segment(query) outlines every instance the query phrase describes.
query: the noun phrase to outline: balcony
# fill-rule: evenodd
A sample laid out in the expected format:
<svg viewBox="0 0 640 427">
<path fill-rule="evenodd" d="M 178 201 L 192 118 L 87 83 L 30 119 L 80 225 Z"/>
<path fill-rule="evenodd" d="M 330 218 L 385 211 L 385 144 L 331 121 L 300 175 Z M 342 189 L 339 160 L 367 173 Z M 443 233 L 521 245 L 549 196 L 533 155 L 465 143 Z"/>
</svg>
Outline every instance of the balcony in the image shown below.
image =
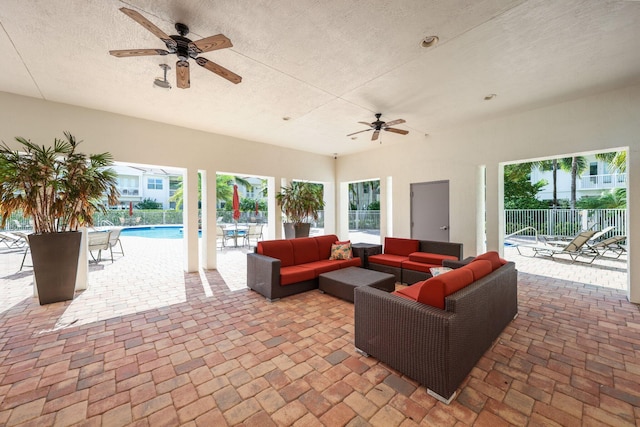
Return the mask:
<svg viewBox="0 0 640 427">
<path fill-rule="evenodd" d="M 591 175 L 581 177 L 579 181 L 579 189 L 586 190 L 601 190 L 617 188 L 627 188 L 626 173 L 617 173 L 615 174 Z"/>
<path fill-rule="evenodd" d="M 132 188 L 118 187 L 118 189 L 120 193 L 121 196 L 138 196 L 139 194 L 139 189 L 137 188 Z"/>
</svg>

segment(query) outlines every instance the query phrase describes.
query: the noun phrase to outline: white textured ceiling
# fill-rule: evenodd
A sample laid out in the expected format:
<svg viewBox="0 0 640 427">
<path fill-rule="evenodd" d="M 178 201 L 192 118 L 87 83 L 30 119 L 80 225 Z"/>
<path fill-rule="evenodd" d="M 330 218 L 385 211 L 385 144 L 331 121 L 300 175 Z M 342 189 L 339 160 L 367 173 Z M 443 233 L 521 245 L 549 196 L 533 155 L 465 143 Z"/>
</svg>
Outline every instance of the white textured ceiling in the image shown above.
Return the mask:
<svg viewBox="0 0 640 427">
<path fill-rule="evenodd" d="M 375 112 L 383 112 L 383 121 L 404 118 L 407 122 L 396 127 L 410 131 L 406 136 L 382 132 L 382 144 L 403 144 L 461 123 L 541 106 L 640 82 L 640 1 L 585 0 L 279 0 L 176 0 L 3 0 L 0 9 L 0 55 L 3 65 L 0 74 L 0 91 L 106 111 L 328 155 L 353 153 L 378 147 L 367 131 L 354 140 L 345 135 L 365 128 L 357 121 L 373 121 Z M 164 48 L 162 41 L 117 9 L 121 7 L 134 9 L 168 34 L 175 34 L 174 24 L 179 21 L 190 26 L 192 40 L 222 33 L 231 39 L 233 48 L 200 54 L 242 76 L 242 83 L 235 85 L 191 62 L 191 89 L 175 88 L 175 55 L 116 58 L 107 53 L 111 49 Z M 162 77 L 161 62 L 172 65 L 168 77 L 174 88 L 168 91 L 152 88 L 153 78 Z M 420 41 L 427 35 L 439 35 L 440 43 L 431 49 L 421 48 Z M 485 94 L 497 93 L 495 100 L 484 101 Z"/>
</svg>

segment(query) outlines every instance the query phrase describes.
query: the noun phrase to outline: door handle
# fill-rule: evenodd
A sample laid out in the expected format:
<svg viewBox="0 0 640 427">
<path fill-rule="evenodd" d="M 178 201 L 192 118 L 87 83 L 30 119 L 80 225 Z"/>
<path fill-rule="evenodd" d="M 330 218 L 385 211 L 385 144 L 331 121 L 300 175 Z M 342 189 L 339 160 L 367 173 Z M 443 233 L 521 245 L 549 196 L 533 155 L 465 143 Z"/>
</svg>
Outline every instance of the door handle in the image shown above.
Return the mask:
<svg viewBox="0 0 640 427">
<path fill-rule="evenodd" d="M 446 226 L 442 226 L 438 228 L 441 230 L 448 230 L 449 227 L 445 225 Z"/>
</svg>

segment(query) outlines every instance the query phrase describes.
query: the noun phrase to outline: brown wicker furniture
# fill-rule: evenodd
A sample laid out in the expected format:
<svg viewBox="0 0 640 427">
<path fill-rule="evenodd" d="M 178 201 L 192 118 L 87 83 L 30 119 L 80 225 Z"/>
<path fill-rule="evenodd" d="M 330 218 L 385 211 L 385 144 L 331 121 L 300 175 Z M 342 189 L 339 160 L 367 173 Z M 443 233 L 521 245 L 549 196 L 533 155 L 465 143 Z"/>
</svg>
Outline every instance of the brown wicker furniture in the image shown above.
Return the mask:
<svg viewBox="0 0 640 427">
<path fill-rule="evenodd" d="M 456 391 L 475 365 L 517 313 L 517 271 L 513 262 L 509 262 L 445 298 L 445 310 L 410 300 L 370 287 L 359 287 L 355 289 L 355 346 L 361 352 L 377 359 L 427 387 L 428 393 L 448 404 L 455 397 Z"/>
<path fill-rule="evenodd" d="M 394 274 L 397 282 L 412 284 L 431 277 L 430 268 L 442 266 L 443 260 L 460 260 L 463 255 L 463 245 L 459 243 L 432 241 L 389 237 L 385 237 L 384 253 L 368 256 L 368 268 L 378 271 Z"/>
<path fill-rule="evenodd" d="M 368 261 L 368 257 L 372 255 L 382 254 L 382 245 L 378 244 L 364 243 L 353 243 L 352 246 L 353 256 L 361 258 L 362 262 L 362 268 L 369 268 Z"/>
<path fill-rule="evenodd" d="M 318 275 L 319 277 L 319 289 L 323 292 L 343 299 L 352 302 L 354 301 L 354 289 L 360 286 L 370 286 L 387 292 L 391 292 L 395 290 L 395 277 L 394 275 L 356 267 L 350 267 Z"/>
<path fill-rule="evenodd" d="M 349 267 L 361 267 L 361 259 L 356 257 L 349 259 L 330 259 L 332 246 L 338 240 L 336 235 L 327 235 L 323 236 L 280 240 L 258 241 L 255 252 L 247 254 L 247 284 L 249 288 L 261 294 L 271 301 L 288 296 L 318 288 L 318 276 L 323 273 Z"/>
</svg>

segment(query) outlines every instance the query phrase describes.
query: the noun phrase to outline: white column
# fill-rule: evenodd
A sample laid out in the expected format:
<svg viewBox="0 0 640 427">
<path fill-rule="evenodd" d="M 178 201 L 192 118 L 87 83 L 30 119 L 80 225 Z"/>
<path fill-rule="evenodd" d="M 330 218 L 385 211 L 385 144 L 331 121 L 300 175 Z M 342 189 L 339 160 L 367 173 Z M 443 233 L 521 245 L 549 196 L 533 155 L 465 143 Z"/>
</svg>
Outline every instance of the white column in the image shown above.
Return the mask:
<svg viewBox="0 0 640 427">
<path fill-rule="evenodd" d="M 183 176 L 183 186 L 184 196 L 183 201 L 184 241 L 185 261 L 184 268 L 186 272 L 197 272 L 199 265 L 198 249 L 199 245 L 198 238 L 198 169 L 188 168 Z"/>
<path fill-rule="evenodd" d="M 86 227 L 80 227 L 78 232 L 82 234 L 79 257 L 78 262 L 78 267 L 75 288 L 76 291 L 81 290 L 86 290 L 89 284 L 88 265 L 89 256 L 88 255 L 88 232 Z"/>
<path fill-rule="evenodd" d="M 203 269 L 217 269 L 217 226 L 216 195 L 216 175 L 214 172 L 200 171 L 201 177 L 201 201 L 202 235 L 200 244 L 202 252 L 200 261 Z"/>
<path fill-rule="evenodd" d="M 323 182 L 323 199 L 325 204 L 324 209 L 324 234 L 337 234 L 336 225 L 336 186 L 334 182 Z"/>
<path fill-rule="evenodd" d="M 640 304 L 640 185 L 637 184 L 640 182 L 640 145 L 637 141 L 633 146 L 630 146 L 627 152 L 627 217 L 627 245 L 628 253 L 627 255 L 629 300 L 633 303 Z"/>
<path fill-rule="evenodd" d="M 338 237 L 342 240 L 347 240 L 349 236 L 349 182 L 341 182 L 339 185 L 339 190 L 337 208 L 338 227 L 337 231 Z"/>
</svg>

